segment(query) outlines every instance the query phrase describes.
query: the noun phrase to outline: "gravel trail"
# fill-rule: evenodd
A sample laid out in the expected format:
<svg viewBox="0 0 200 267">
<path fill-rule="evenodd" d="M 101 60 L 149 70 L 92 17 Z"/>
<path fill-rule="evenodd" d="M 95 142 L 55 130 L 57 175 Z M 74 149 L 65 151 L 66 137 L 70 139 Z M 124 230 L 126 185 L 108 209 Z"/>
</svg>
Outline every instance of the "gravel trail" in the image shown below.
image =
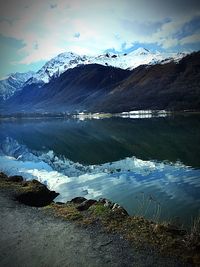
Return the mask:
<svg viewBox="0 0 200 267">
<path fill-rule="evenodd" d="M 0 188 L 0 267 L 99 267 L 110 266 L 108 267 L 139 266 L 186 266 L 173 259 L 165 258 L 159 256 L 150 249 L 138 250 L 130 246 L 130 244 L 119 235 L 108 234 L 103 231 L 100 226 L 96 226 L 84 228 L 79 226 L 72 222 L 68 222 L 47 214 L 40 208 L 26 206 L 17 202 L 12 199 L 12 190 Z"/>
</svg>

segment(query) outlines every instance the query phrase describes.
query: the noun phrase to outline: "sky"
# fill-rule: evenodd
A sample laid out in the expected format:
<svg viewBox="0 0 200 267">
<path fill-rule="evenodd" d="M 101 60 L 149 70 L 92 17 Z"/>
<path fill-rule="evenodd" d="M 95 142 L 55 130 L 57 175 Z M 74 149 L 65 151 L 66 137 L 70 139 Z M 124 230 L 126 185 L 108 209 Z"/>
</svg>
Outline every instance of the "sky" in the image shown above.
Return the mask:
<svg viewBox="0 0 200 267">
<path fill-rule="evenodd" d="M 170 52 L 195 51 L 200 50 L 200 1 L 194 0 L 97 0 L 7 0 L 0 0 L 0 79 L 5 78 L 10 72 L 24 72 L 30 70 L 36 71 L 48 60 L 60 53 L 67 51 L 71 51 L 80 54 L 86 54 L 91 55 L 98 54 L 108 51 L 115 51 L 121 53 L 131 51 L 141 46 L 151 50 L 166 51 Z"/>
</svg>

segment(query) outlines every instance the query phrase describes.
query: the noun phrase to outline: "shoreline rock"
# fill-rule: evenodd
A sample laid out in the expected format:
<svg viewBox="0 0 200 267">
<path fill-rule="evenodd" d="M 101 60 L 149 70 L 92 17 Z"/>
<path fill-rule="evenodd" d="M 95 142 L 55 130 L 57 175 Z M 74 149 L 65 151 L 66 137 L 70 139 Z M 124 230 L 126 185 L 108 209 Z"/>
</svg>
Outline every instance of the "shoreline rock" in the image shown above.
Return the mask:
<svg viewBox="0 0 200 267">
<path fill-rule="evenodd" d="M 78 209 L 76 210 L 82 211 L 87 210 L 93 205 L 96 203 L 97 203 L 97 201 L 92 199 L 87 200 L 87 199 L 81 203 L 76 207 Z"/>
<path fill-rule="evenodd" d="M 45 185 L 36 180 L 29 181 L 25 181 L 22 176 L 8 176 L 4 173 L 0 173 L 0 182 L 12 186 L 14 190 L 14 199 L 26 205 L 31 206 L 38 207 L 42 207 L 50 204 L 59 194 L 54 191 L 49 190 Z"/>
</svg>

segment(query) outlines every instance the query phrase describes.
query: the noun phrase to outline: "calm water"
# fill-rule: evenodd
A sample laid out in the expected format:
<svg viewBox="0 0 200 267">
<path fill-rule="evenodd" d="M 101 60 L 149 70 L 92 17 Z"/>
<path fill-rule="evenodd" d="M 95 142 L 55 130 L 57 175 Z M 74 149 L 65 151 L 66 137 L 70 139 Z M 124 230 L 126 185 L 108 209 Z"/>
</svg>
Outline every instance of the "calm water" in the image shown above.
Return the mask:
<svg viewBox="0 0 200 267">
<path fill-rule="evenodd" d="M 67 120 L 59 119 L 5 121 L 0 123 L 0 158 L 1 169 L 9 173 L 20 172 L 26 177 L 36 177 L 61 193 L 58 199 L 65 201 L 77 195 L 96 198 L 105 197 L 121 204 L 132 214 L 144 214 L 148 217 L 164 220 L 170 219 L 183 221 L 188 224 L 193 217 L 197 216 L 200 210 L 200 116 L 196 115 L 161 118 L 141 119 L 130 119 L 114 118 L 98 120 Z M 34 162 L 34 167 L 29 163 Z M 41 165 L 42 160 L 46 165 Z"/>
</svg>

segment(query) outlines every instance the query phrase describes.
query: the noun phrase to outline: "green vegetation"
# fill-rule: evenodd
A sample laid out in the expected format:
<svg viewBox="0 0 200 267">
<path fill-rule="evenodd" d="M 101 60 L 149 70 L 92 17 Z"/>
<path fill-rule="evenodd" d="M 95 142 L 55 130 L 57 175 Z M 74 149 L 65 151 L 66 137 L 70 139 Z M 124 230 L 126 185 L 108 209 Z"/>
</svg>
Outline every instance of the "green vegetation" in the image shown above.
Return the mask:
<svg viewBox="0 0 200 267">
<path fill-rule="evenodd" d="M 98 204 L 92 205 L 89 209 L 89 210 L 91 214 L 92 215 L 97 216 L 103 218 L 109 217 L 110 213 L 111 215 L 111 209 L 110 211 L 109 207 L 106 207 L 100 203 L 96 203 Z"/>
</svg>

